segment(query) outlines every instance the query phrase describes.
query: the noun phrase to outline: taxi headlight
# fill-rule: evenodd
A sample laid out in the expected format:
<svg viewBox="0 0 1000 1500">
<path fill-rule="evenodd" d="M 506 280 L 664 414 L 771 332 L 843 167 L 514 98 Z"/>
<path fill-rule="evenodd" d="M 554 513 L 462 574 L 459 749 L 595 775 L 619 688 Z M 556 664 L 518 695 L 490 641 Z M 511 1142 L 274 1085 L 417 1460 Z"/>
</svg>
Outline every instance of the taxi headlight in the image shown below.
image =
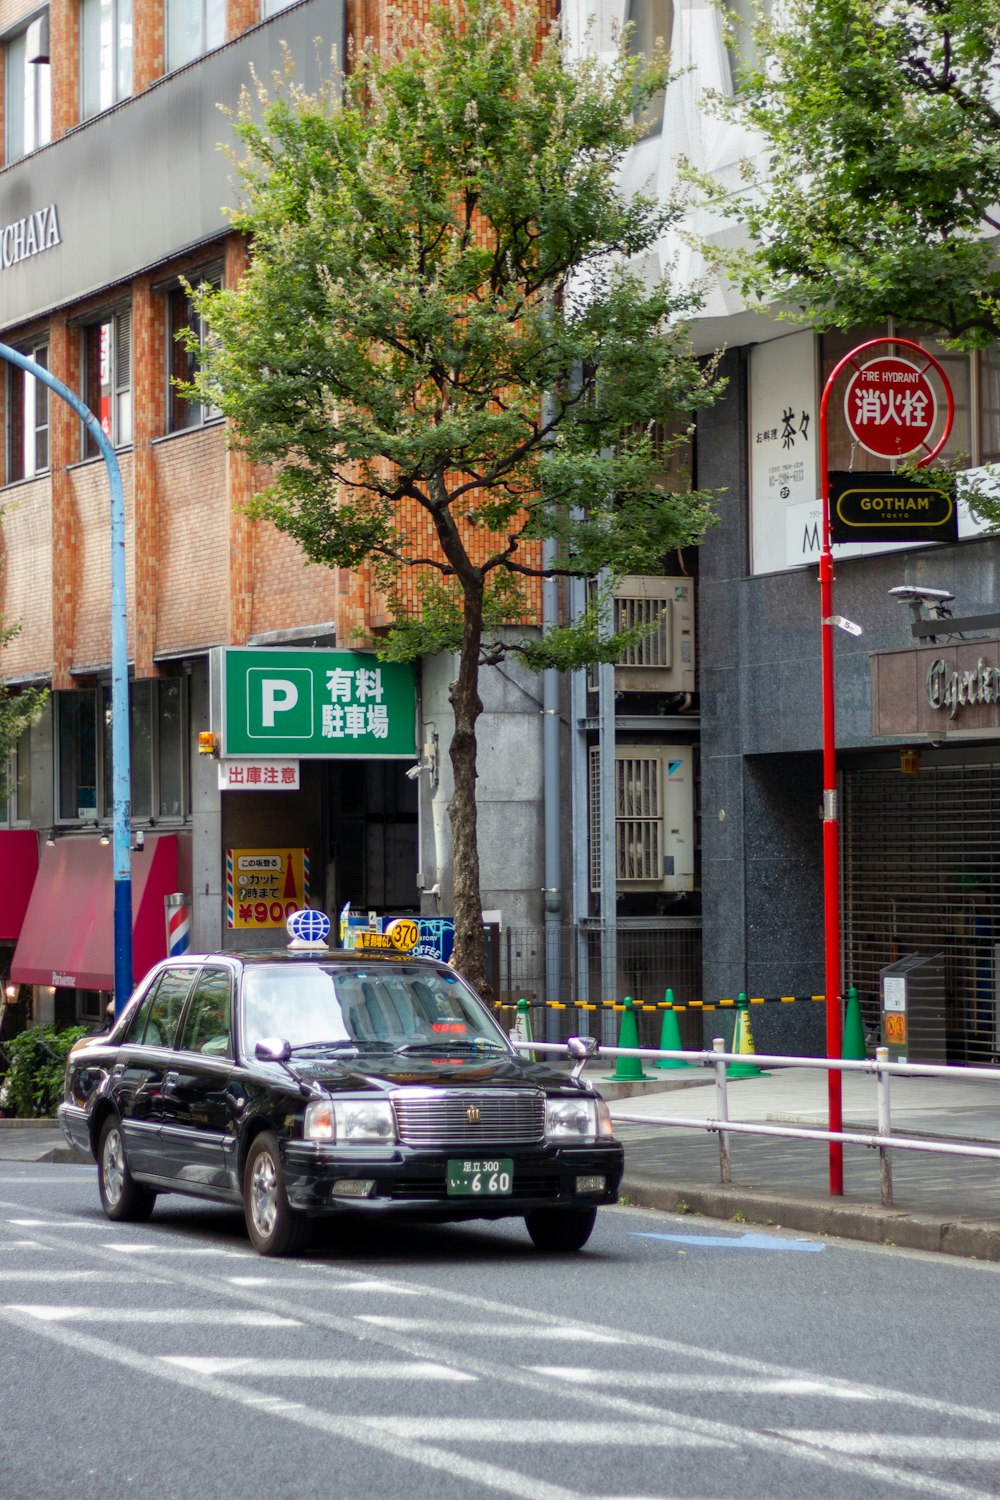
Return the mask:
<svg viewBox="0 0 1000 1500">
<path fill-rule="evenodd" d="M 545 1134 L 550 1141 L 571 1141 L 596 1140 L 598 1133 L 598 1118 L 597 1103 L 595 1099 L 582 1096 L 567 1098 L 551 1098 L 546 1101 Z"/>
<path fill-rule="evenodd" d="M 361 1100 L 317 1100 L 309 1103 L 305 1110 L 304 1138 L 308 1140 L 347 1143 L 362 1143 L 393 1144 L 396 1138 L 394 1113 L 388 1100 L 377 1099 Z"/>
</svg>

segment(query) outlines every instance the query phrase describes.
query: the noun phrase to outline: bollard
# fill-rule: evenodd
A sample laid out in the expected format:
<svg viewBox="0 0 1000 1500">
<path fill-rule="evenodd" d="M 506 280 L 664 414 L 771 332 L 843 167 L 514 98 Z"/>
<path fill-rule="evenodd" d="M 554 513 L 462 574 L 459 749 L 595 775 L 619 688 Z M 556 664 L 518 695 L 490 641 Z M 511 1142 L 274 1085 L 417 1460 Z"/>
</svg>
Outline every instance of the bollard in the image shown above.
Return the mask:
<svg viewBox="0 0 1000 1500">
<path fill-rule="evenodd" d="M 619 1034 L 618 1046 L 625 1048 L 639 1048 L 638 1028 L 632 996 L 625 996 Z M 616 1062 L 615 1072 L 611 1075 L 605 1075 L 605 1080 L 614 1082 L 631 1081 L 644 1081 L 649 1077 L 643 1072 L 642 1059 L 635 1057 L 619 1057 Z"/>
<path fill-rule="evenodd" d="M 713 1065 L 715 1074 L 716 1098 L 716 1113 L 718 1121 L 724 1123 L 728 1121 L 728 1106 L 726 1086 L 727 1071 L 725 1063 L 719 1057 Z M 720 1179 L 723 1185 L 731 1184 L 731 1164 L 728 1132 L 720 1129 L 719 1134 L 720 1164 Z M 722 1053 L 726 1050 L 724 1037 L 713 1038 L 713 1051 L 718 1054 Z"/>
<path fill-rule="evenodd" d="M 849 987 L 843 1033 L 842 1060 L 866 1060 L 866 1049 L 859 997 L 856 986 Z"/>
<path fill-rule="evenodd" d="M 674 1009 L 674 1000 L 672 988 L 666 988 L 664 999 L 666 1008 L 663 1017 L 659 1046 L 661 1051 L 684 1051 L 677 1015 Z M 656 1061 L 653 1066 L 658 1069 L 685 1069 L 693 1065 L 681 1059 L 663 1058 Z"/>
<path fill-rule="evenodd" d="M 877 1069 L 877 1128 L 879 1136 L 890 1137 L 892 1132 L 889 1088 L 890 1084 L 890 1075 L 882 1068 L 889 1060 L 889 1048 L 880 1045 L 876 1050 Z M 893 1198 L 891 1152 L 887 1147 L 879 1146 L 881 1202 L 885 1206 L 892 1206 Z"/>
<path fill-rule="evenodd" d="M 732 1052 L 750 1057 L 756 1053 L 749 1018 L 749 1004 L 745 992 L 740 992 L 737 1002 L 737 1017 Z M 752 1062 L 739 1062 L 730 1064 L 727 1070 L 727 1077 L 731 1079 L 764 1076 L 762 1069 Z"/>
</svg>

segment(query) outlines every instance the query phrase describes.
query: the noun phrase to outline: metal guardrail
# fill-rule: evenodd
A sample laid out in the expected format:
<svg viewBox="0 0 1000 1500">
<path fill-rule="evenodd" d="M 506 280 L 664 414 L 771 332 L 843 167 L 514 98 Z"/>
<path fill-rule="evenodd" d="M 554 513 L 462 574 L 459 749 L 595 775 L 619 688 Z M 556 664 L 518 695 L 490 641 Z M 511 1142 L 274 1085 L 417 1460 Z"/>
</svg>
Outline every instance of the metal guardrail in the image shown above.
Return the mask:
<svg viewBox="0 0 1000 1500">
<path fill-rule="evenodd" d="M 723 1039 L 716 1039 L 712 1050 L 692 1051 L 597 1046 L 585 1060 L 577 1059 L 577 1071 L 588 1061 L 621 1057 L 652 1061 L 666 1059 L 704 1066 L 713 1070 L 717 1105 L 716 1118 L 702 1119 L 674 1116 L 659 1118 L 616 1111 L 615 1122 L 697 1129 L 719 1134 L 721 1183 L 728 1184 L 732 1181 L 728 1135 L 742 1134 L 860 1145 L 879 1150 L 881 1202 L 885 1206 L 893 1206 L 891 1151 L 898 1150 L 1000 1160 L 1000 1147 L 946 1140 L 937 1137 L 919 1138 L 892 1135 L 891 1125 L 890 1080 L 892 1076 L 915 1076 L 1000 1082 L 997 1068 L 955 1067 L 945 1065 L 889 1062 L 887 1048 L 878 1048 L 874 1059 L 856 1060 L 725 1052 Z M 877 1129 L 875 1133 L 732 1121 L 729 1117 L 726 1065 L 752 1063 L 770 1068 L 792 1067 L 875 1075 L 877 1096 Z M 518 1051 L 572 1055 L 565 1044 L 510 1039 Z"/>
</svg>

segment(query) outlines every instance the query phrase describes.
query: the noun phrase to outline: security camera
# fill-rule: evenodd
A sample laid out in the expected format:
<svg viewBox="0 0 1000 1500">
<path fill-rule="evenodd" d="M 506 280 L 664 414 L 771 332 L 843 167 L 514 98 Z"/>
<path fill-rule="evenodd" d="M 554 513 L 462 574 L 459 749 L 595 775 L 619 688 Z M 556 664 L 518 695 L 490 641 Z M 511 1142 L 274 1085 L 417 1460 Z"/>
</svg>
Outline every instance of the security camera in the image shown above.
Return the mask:
<svg viewBox="0 0 1000 1500">
<path fill-rule="evenodd" d="M 407 779 L 416 780 L 420 775 L 423 768 L 419 763 L 416 763 L 408 768 L 405 773 Z"/>
<path fill-rule="evenodd" d="M 951 601 L 955 598 L 954 594 L 946 590 L 923 587 L 915 585 L 901 585 L 890 588 L 889 592 L 893 597 L 905 601 L 921 601 L 931 604 L 943 603 Z"/>
</svg>

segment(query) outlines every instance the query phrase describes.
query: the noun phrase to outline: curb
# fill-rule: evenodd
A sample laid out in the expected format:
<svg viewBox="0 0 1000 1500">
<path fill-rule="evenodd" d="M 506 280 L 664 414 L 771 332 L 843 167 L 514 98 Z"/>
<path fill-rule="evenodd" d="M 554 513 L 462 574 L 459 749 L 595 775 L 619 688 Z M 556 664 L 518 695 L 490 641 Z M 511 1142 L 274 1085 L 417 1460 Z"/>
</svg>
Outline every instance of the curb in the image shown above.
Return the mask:
<svg viewBox="0 0 1000 1500">
<path fill-rule="evenodd" d="M 951 1219 L 872 1204 L 835 1202 L 825 1198 L 787 1197 L 750 1188 L 675 1184 L 668 1186 L 655 1180 L 626 1174 L 621 1185 L 621 1196 L 629 1205 L 677 1214 L 695 1214 L 730 1222 L 737 1213 L 748 1223 L 796 1229 L 815 1234 L 945 1254 L 986 1261 L 1000 1261 L 1000 1220 Z"/>
</svg>

